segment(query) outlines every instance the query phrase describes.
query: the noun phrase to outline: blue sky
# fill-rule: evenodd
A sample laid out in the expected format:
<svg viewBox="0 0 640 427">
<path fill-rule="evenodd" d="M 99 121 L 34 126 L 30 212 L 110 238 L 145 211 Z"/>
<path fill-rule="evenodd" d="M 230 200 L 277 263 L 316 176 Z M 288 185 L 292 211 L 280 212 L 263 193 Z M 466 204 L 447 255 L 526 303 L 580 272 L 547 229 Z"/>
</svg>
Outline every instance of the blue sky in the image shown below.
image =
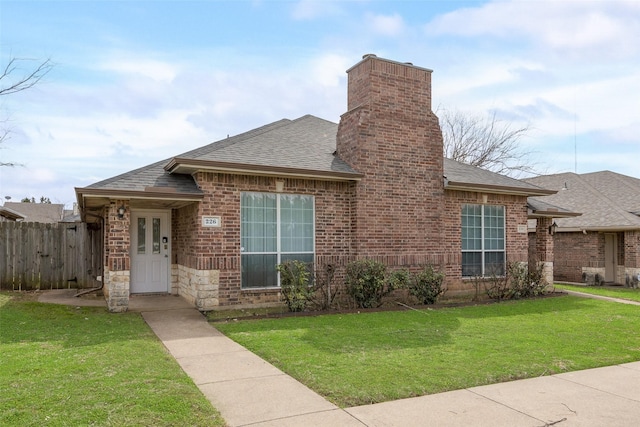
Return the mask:
<svg viewBox="0 0 640 427">
<path fill-rule="evenodd" d="M 61 1 L 0 1 L 0 63 L 4 66 L 10 57 L 50 59 L 57 65 L 36 88 L 0 99 L 0 118 L 12 137 L 0 146 L 0 162 L 15 161 L 25 166 L 0 169 L 0 198 L 50 197 L 52 201 L 71 205 L 75 200 L 74 189 L 280 119 L 311 114 L 337 122 L 346 107 L 346 70 L 368 53 L 433 69 L 433 107 L 457 109 L 466 113 L 483 115 L 491 112 L 517 126 L 529 124 L 533 129 L 521 143 L 544 174 L 578 170 L 582 173 L 606 169 L 640 178 L 640 11 L 640 1 L 367 1 Z M 37 62 L 24 62 L 25 70 Z"/>
</svg>

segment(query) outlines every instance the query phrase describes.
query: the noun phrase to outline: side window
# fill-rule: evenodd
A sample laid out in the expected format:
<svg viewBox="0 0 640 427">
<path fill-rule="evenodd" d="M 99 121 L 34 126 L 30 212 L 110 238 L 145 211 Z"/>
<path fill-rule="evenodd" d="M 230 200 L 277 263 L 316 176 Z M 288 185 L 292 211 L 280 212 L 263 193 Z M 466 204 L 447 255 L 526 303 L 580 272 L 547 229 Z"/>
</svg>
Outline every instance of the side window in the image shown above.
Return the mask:
<svg viewBox="0 0 640 427">
<path fill-rule="evenodd" d="M 462 212 L 462 277 L 483 277 L 495 275 L 501 276 L 505 274 L 505 206 L 483 205 L 470 205 L 463 205 Z"/>
</svg>

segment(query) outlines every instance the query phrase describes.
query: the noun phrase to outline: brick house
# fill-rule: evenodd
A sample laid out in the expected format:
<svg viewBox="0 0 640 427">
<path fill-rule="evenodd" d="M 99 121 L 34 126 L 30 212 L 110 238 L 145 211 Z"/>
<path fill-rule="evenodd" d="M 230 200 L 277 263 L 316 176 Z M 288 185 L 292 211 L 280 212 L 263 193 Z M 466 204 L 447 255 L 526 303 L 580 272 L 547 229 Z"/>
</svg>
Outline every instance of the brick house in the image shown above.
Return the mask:
<svg viewBox="0 0 640 427">
<path fill-rule="evenodd" d="M 528 211 L 527 197 L 554 194 L 550 190 L 443 158 L 442 133 L 431 107 L 431 70 L 367 55 L 348 71 L 348 105 L 338 124 L 309 115 L 293 120 L 284 119 L 75 191 L 85 221 L 101 222 L 104 229 L 104 289 L 110 311 L 126 311 L 130 293 L 168 292 L 181 295 L 203 311 L 225 306 L 272 304 L 280 301 L 276 264 L 292 258 L 312 262 L 317 266 L 333 265 L 339 270 L 351 260 L 367 257 L 380 260 L 392 268 L 435 264 L 444 270 L 450 292 L 466 292 L 473 286 L 469 278 L 503 271 L 506 261 L 528 261 L 527 219 L 538 217 L 540 260 L 551 262 L 553 240 L 546 230 L 552 221 L 544 209 Z"/>
<path fill-rule="evenodd" d="M 627 176 L 608 171 L 583 174 L 567 173 L 542 176 L 525 180 L 528 182 L 556 190 L 555 194 L 529 199 L 533 203 L 543 203 L 560 205 L 570 210 L 583 213 L 578 217 L 557 218 L 554 240 L 556 250 L 553 258 L 555 279 L 559 281 L 597 283 L 615 283 L 630 286 L 637 286 L 640 273 L 640 179 Z"/>
</svg>

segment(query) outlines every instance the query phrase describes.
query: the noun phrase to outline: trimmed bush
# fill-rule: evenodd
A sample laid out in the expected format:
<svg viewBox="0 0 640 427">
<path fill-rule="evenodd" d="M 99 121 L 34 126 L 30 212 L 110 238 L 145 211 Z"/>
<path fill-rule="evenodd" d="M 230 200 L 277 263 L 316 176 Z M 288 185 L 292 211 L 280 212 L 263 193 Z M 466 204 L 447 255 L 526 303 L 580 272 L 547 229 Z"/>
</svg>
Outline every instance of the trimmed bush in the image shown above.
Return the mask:
<svg viewBox="0 0 640 427">
<path fill-rule="evenodd" d="M 345 274 L 345 284 L 347 293 L 352 297 L 357 307 L 362 308 L 372 308 L 381 306 L 383 297 L 387 295 L 394 290 L 404 286 L 404 282 L 406 275 L 400 272 L 396 272 L 388 276 L 386 266 L 380 262 L 368 259 L 360 259 L 347 264 Z"/>
<path fill-rule="evenodd" d="M 417 298 L 422 304 L 434 304 L 439 296 L 443 294 L 446 290 L 443 285 L 445 275 L 439 271 L 435 270 L 433 266 L 429 265 L 424 268 L 421 272 L 412 275 L 407 287 L 410 294 Z"/>
<path fill-rule="evenodd" d="M 313 290 L 310 286 L 310 280 L 311 274 L 308 264 L 297 260 L 290 260 L 276 266 L 280 274 L 281 291 L 290 312 L 299 312 L 305 310 L 309 301 L 313 295 Z"/>
</svg>

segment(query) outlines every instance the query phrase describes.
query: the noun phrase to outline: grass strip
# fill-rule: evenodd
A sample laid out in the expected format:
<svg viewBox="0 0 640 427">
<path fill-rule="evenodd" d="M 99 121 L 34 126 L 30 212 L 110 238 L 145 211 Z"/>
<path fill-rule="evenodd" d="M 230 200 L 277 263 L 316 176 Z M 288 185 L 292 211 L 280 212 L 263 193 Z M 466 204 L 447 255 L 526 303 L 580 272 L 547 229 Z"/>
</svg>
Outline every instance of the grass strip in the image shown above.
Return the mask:
<svg viewBox="0 0 640 427">
<path fill-rule="evenodd" d="M 435 393 L 493 383 L 640 360 L 639 307 L 562 295 L 558 297 L 436 310 L 366 313 L 238 321 L 214 324 L 219 330 L 340 406 L 347 407 Z"/>
<path fill-rule="evenodd" d="M 32 302 L 23 294 L 2 292 L 0 296 L 0 414 L 0 425 L 41 426 L 74 426 L 78 425 L 109 426 L 141 425 L 154 426 L 224 426 L 224 421 L 180 367 L 137 313 L 110 314 L 103 308 L 73 307 Z"/>
</svg>

